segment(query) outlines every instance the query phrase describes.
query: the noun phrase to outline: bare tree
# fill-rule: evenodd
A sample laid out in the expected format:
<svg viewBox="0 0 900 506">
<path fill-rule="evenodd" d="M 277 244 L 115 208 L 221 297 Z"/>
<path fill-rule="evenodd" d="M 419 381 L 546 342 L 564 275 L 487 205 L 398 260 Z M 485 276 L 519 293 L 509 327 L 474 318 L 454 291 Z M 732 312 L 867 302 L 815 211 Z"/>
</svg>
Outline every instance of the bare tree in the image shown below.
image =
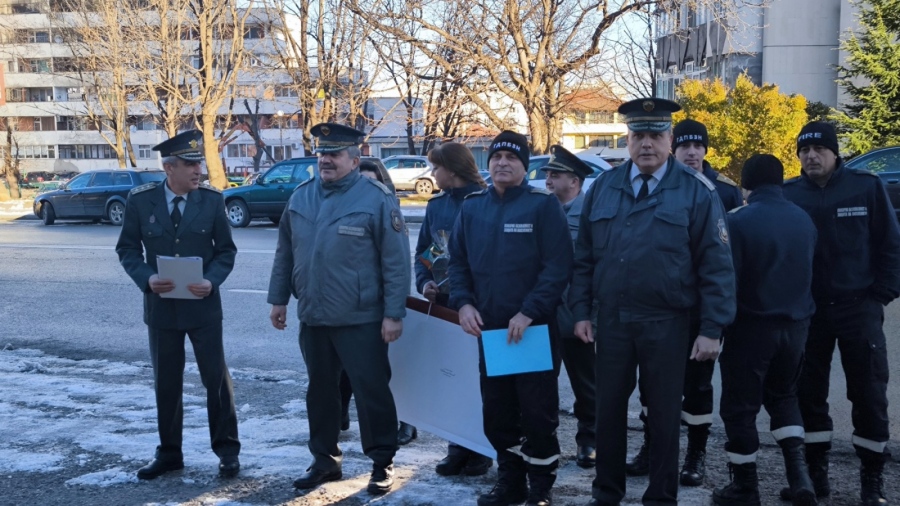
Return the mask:
<svg viewBox="0 0 900 506">
<path fill-rule="evenodd" d="M 6 137 L 6 146 L 3 147 L 3 173 L 8 189 L 8 194 L 0 191 L 0 200 L 5 200 L 4 197 L 15 199 L 21 198 L 21 192 L 19 186 L 20 171 L 19 170 L 19 159 L 18 154 L 14 155 L 13 151 L 18 151 L 18 144 L 13 134 L 12 124 L 5 123 Z"/>
<path fill-rule="evenodd" d="M 656 45 L 654 27 L 654 16 L 648 6 L 634 11 L 627 23 L 621 23 L 617 25 L 615 33 L 605 38 L 605 54 L 598 62 L 598 69 L 601 75 L 607 76 L 608 83 L 616 86 L 624 96 L 639 97 L 656 96 L 655 62 L 656 58 Z"/>
<path fill-rule="evenodd" d="M 632 13 L 650 9 L 660 10 L 677 9 L 689 4 L 695 7 L 707 5 L 718 7 L 717 11 L 732 10 L 747 0 L 637 0 L 561 2 L 557 0 L 540 0 L 524 3 L 517 0 L 444 0 L 425 2 L 418 0 L 347 0 L 351 9 L 385 34 L 411 44 L 447 72 L 451 72 L 456 63 L 447 59 L 446 47 L 477 71 L 477 77 L 467 82 L 462 90 L 496 128 L 507 127 L 508 118 L 498 112 L 484 92 L 486 84 L 522 109 L 526 117 L 534 151 L 546 152 L 551 144 L 559 140 L 565 102 L 560 98 L 569 95 L 603 51 L 603 44 L 608 31 Z"/>
</svg>

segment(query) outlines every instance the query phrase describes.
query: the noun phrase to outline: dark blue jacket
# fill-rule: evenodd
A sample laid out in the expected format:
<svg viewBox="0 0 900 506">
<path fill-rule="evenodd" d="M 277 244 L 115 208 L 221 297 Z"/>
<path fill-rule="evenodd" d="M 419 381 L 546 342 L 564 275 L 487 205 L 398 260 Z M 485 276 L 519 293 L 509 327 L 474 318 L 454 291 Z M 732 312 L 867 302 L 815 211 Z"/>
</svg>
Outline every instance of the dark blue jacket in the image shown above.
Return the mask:
<svg viewBox="0 0 900 506">
<path fill-rule="evenodd" d="M 728 215 L 728 221 L 736 280 L 738 317 L 759 317 L 798 321 L 810 318 L 815 310 L 811 289 L 813 270 L 813 260 L 817 235 L 815 225 L 804 211 L 784 198 L 781 186 L 765 185 L 754 190 L 748 198 L 748 205 L 734 209 Z"/>
<path fill-rule="evenodd" d="M 486 329 L 508 328 L 509 320 L 520 312 L 538 323 L 547 323 L 555 313 L 562 294 L 569 280 L 572 264 L 572 243 L 565 215 L 557 198 L 545 190 L 534 188 L 524 183 L 520 187 L 507 188 L 502 199 L 493 187 L 469 195 L 464 202 L 450 239 L 450 305 L 456 309 L 470 303 L 479 311 Z"/>
<path fill-rule="evenodd" d="M 815 254 L 812 295 L 818 304 L 847 300 L 868 295 L 885 305 L 900 295 L 900 233 L 895 213 L 880 178 L 867 171 L 846 168 L 840 164 L 824 187 L 820 187 L 805 174 L 784 182 L 784 196 L 805 210 L 811 217 L 819 233 Z"/>
<path fill-rule="evenodd" d="M 732 322 L 735 312 L 734 275 L 724 210 L 712 182 L 695 170 L 670 157 L 664 178 L 646 198 L 637 203 L 629 175 L 633 162 L 629 161 L 598 176 L 586 194 L 575 250 L 574 272 L 569 295 L 569 303 L 576 322 L 590 319 L 593 301 L 598 301 L 601 318 L 615 318 L 622 322 L 660 321 L 698 310 L 701 335 L 716 339 L 721 337 L 723 329 Z"/>
<path fill-rule="evenodd" d="M 704 160 L 703 165 L 703 175 L 713 183 L 726 212 L 744 205 L 743 195 L 737 184 L 732 180 L 714 170 L 709 163 Z"/>
<path fill-rule="evenodd" d="M 430 199 L 427 205 L 424 221 L 421 226 L 415 253 L 415 260 L 414 264 L 416 279 L 416 286 L 419 293 L 423 293 L 423 288 L 426 283 L 434 280 L 431 270 L 418 259 L 436 240 L 438 231 L 444 230 L 449 234 L 452 230 L 464 198 L 468 195 L 483 189 L 480 185 L 474 183 L 463 187 L 444 189 L 441 193 Z"/>
</svg>

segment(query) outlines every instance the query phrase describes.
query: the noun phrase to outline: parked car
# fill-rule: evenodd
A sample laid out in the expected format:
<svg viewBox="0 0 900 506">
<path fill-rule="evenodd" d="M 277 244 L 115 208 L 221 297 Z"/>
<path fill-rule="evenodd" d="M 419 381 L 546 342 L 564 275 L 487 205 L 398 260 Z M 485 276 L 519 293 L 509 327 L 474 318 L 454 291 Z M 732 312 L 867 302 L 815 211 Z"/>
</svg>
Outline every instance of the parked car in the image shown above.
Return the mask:
<svg viewBox="0 0 900 506">
<path fill-rule="evenodd" d="M 77 219 L 108 220 L 114 225 L 123 225 L 126 198 L 133 187 L 156 181 L 163 181 L 166 176 L 163 170 L 101 170 L 81 173 L 64 184 L 58 189 L 36 195 L 33 204 L 33 213 L 41 219 L 45 225 L 52 225 L 57 219 Z"/>
<path fill-rule="evenodd" d="M 232 227 L 246 227 L 252 219 L 267 218 L 277 225 L 292 193 L 300 183 L 316 175 L 318 168 L 318 157 L 302 157 L 279 162 L 257 178 L 255 183 L 235 188 L 230 188 L 223 191 L 228 219 Z M 390 174 L 378 158 L 362 156 L 362 160 L 374 163 L 379 169 L 385 181 L 386 186 L 395 191 Z"/>
<path fill-rule="evenodd" d="M 853 158 L 844 163 L 849 168 L 867 170 L 879 176 L 884 184 L 891 202 L 899 219 L 900 217 L 900 146 L 892 146 L 873 150 Z"/>
<path fill-rule="evenodd" d="M 431 173 L 433 167 L 426 156 L 400 155 L 388 157 L 382 160 L 392 179 L 397 190 L 413 190 L 420 195 L 431 195 L 435 190 L 439 189 L 436 182 Z"/>
<path fill-rule="evenodd" d="M 240 176 L 229 176 L 227 177 L 228 183 L 230 188 L 237 187 L 242 185 L 245 179 L 244 177 Z"/>
<path fill-rule="evenodd" d="M 540 188 L 546 188 L 547 172 L 540 169 L 549 163 L 550 155 L 531 155 L 526 174 L 526 180 L 529 185 Z M 576 156 L 587 163 L 593 170 L 593 174 L 586 179 L 582 189 L 586 191 L 600 173 L 610 170 L 613 168 L 610 164 L 603 159 L 595 155 L 576 153 Z M 484 180 L 489 184 L 491 183 L 489 174 Z"/>
</svg>

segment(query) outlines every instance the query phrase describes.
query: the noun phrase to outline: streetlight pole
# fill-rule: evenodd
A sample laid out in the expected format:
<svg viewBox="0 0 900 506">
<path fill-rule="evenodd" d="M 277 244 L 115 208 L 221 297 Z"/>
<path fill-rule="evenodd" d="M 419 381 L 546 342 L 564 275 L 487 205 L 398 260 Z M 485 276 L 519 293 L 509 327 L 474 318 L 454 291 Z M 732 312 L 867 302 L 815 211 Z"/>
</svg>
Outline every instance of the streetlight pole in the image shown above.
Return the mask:
<svg viewBox="0 0 900 506">
<path fill-rule="evenodd" d="M 280 146 L 282 150 L 282 156 L 281 160 L 285 160 L 286 158 L 284 146 L 283 141 L 284 117 L 284 111 L 279 109 L 276 113 L 279 119 Z"/>
</svg>

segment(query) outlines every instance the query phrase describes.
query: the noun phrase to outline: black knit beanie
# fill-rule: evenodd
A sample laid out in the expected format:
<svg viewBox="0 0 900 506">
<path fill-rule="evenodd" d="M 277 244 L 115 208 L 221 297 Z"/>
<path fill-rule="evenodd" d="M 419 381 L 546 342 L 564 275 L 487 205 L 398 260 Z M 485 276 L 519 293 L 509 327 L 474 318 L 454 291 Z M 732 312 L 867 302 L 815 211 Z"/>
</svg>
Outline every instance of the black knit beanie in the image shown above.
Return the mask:
<svg viewBox="0 0 900 506">
<path fill-rule="evenodd" d="M 798 155 L 801 148 L 805 146 L 818 145 L 825 147 L 833 151 L 836 156 L 840 156 L 837 136 L 834 127 L 829 123 L 817 121 L 809 123 L 803 127 L 797 139 L 797 151 Z"/>
<path fill-rule="evenodd" d="M 673 136 L 672 151 L 674 152 L 679 145 L 689 142 L 700 142 L 708 152 L 709 143 L 708 132 L 704 124 L 694 120 L 686 119 L 680 122 L 674 127 Z"/>
<path fill-rule="evenodd" d="M 783 165 L 777 157 L 769 154 L 757 154 L 750 157 L 743 165 L 741 175 L 741 186 L 745 189 L 752 191 L 757 188 L 764 185 L 775 185 L 782 186 L 784 179 L 784 170 Z"/>
<path fill-rule="evenodd" d="M 496 136 L 491 143 L 488 154 L 488 160 L 490 160 L 493 154 L 498 151 L 505 150 L 513 152 L 522 162 L 526 171 L 528 170 L 530 157 L 530 153 L 527 138 L 523 135 L 513 131 L 505 130 Z"/>
</svg>

